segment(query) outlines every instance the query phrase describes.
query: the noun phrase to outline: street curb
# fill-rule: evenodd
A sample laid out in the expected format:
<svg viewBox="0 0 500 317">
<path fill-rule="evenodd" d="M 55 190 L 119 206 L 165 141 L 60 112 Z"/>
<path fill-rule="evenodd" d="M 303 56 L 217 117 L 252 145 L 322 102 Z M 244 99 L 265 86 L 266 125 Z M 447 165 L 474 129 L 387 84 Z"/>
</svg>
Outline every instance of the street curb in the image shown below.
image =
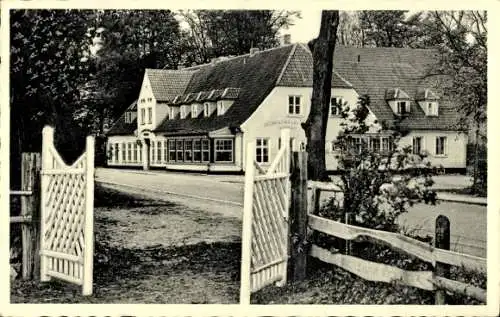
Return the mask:
<svg viewBox="0 0 500 317">
<path fill-rule="evenodd" d="M 443 201 L 460 203 L 467 204 L 478 205 L 487 206 L 487 198 L 477 197 L 467 197 L 456 195 L 444 193 L 439 193 L 438 191 L 437 195 L 437 199 Z"/>
</svg>

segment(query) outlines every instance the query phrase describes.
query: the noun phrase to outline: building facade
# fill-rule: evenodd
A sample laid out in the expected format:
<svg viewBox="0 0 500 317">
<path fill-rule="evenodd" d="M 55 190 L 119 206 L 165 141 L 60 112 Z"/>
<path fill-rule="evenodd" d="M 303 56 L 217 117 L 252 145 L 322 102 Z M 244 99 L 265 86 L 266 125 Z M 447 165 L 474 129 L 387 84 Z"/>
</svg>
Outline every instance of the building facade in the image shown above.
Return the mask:
<svg viewBox="0 0 500 317">
<path fill-rule="evenodd" d="M 309 113 L 312 91 L 312 56 L 307 47 L 301 44 L 291 44 L 268 50 L 217 60 L 212 63 L 179 70 L 160 70 L 146 69 L 138 100 L 130 105 L 108 133 L 108 166 L 127 166 L 147 169 L 151 167 L 160 168 L 209 172 L 241 172 L 245 170 L 244 162 L 246 143 L 256 141 L 255 159 L 264 169 L 271 162 L 281 146 L 280 131 L 284 128 L 290 129 L 292 148 L 305 148 L 306 138 L 300 123 L 304 123 Z M 367 142 L 373 149 L 386 150 L 390 143 L 386 132 L 399 126 L 408 132 L 399 142 L 400 146 L 410 145 L 415 154 L 426 152 L 432 165 L 455 170 L 465 170 L 467 134 L 456 126 L 458 119 L 452 100 L 446 99 L 437 84 L 423 75 L 438 61 L 434 50 L 387 48 L 354 48 L 338 46 L 335 51 L 330 110 L 327 128 L 326 147 L 327 170 L 338 170 L 334 143 L 342 128 L 341 107 L 354 107 L 361 95 L 368 95 L 370 99 L 368 120 L 383 130 L 358 136 L 359 142 Z"/>
</svg>

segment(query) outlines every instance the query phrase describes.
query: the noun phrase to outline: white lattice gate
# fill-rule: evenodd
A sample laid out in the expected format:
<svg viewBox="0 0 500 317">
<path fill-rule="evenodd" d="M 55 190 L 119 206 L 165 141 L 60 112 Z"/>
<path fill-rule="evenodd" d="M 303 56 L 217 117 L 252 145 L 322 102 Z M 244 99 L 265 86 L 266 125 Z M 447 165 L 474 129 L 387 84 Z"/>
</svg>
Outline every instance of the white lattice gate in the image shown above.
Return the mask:
<svg viewBox="0 0 500 317">
<path fill-rule="evenodd" d="M 242 242 L 242 254 L 240 300 L 241 304 L 249 304 L 251 293 L 257 291 L 266 286 L 275 283 L 279 286 L 285 285 L 287 276 L 288 246 L 288 217 L 290 201 L 290 129 L 281 130 L 281 148 L 268 170 L 265 173 L 255 161 L 256 148 L 254 142 L 250 142 L 247 147 L 246 160 L 244 208 Z"/>
<path fill-rule="evenodd" d="M 93 271 L 93 251 L 94 247 L 93 232 L 94 166 L 94 138 L 90 136 L 86 138 L 86 151 L 70 166 L 66 165 L 55 148 L 53 142 L 54 128 L 46 126 L 43 130 L 41 193 L 41 281 L 48 281 L 53 277 L 83 286 L 82 291 L 84 295 L 92 295 Z"/>
</svg>

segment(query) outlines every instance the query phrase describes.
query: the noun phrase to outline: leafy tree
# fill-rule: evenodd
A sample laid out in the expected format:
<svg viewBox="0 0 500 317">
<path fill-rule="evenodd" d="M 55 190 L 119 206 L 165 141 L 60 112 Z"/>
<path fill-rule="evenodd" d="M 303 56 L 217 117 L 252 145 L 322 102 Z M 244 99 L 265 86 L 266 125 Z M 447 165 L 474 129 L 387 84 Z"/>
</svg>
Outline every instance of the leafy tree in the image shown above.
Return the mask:
<svg viewBox="0 0 500 317">
<path fill-rule="evenodd" d="M 186 33 L 186 43 L 190 50 L 185 50 L 186 54 L 186 59 L 185 63 L 188 65 L 207 62 L 214 57 L 245 54 L 253 47 L 263 49 L 267 49 L 276 46 L 279 41 L 278 37 L 280 30 L 285 29 L 292 25 L 295 18 L 300 18 L 300 13 L 296 11 L 272 10 L 195 10 L 193 11 L 180 11 L 180 15 L 184 21 L 188 24 L 189 29 Z"/>
<path fill-rule="evenodd" d="M 81 61 L 88 49 L 89 42 L 85 35 L 90 12 L 86 10 L 11 10 L 10 25 L 11 29 L 10 36 L 11 49 L 10 60 L 11 70 L 10 74 L 11 84 L 10 88 L 11 104 L 11 160 L 14 171 L 18 168 L 20 151 L 41 151 L 41 129 L 46 124 L 53 124 L 57 130 L 66 132 L 56 134 L 56 144 L 64 153 L 67 148 L 74 148 L 73 144 L 84 145 L 77 142 L 86 131 L 68 128 L 72 125 L 73 117 L 73 111 L 79 107 L 80 85 L 87 81 L 88 63 Z"/>
<path fill-rule="evenodd" d="M 416 47 L 418 40 L 422 33 L 420 28 L 421 12 L 406 17 L 408 11 L 396 10 L 385 10 L 381 11 L 373 10 L 361 11 L 359 15 L 361 29 L 364 35 L 362 46 L 391 47 Z"/>
<path fill-rule="evenodd" d="M 398 147 L 398 142 L 405 133 L 397 130 L 384 130 L 384 135 L 389 143 L 385 150 L 380 143 L 363 138 L 368 131 L 372 135 L 382 132 L 382 126 L 376 122 L 368 120 L 370 100 L 368 95 L 364 95 L 359 98 L 357 105 L 351 108 L 348 104 L 341 105 L 343 121 L 342 126 L 342 132 L 337 139 L 336 146 L 340 154 L 336 157 L 339 161 L 339 167 L 342 171 L 338 185 L 343 190 L 343 197 L 341 202 L 331 199 L 321 212 L 325 216 L 343 222 L 345 218 L 345 213 L 349 213 L 351 219 L 349 223 L 365 227 L 390 231 L 398 231 L 396 221 L 399 216 L 407 211 L 410 206 L 417 202 L 424 201 L 428 203 L 436 203 L 436 194 L 428 187 L 433 184 L 432 176 L 436 173 L 426 158 L 426 154 L 412 154 L 411 147 Z"/>
<path fill-rule="evenodd" d="M 308 43 L 310 49 L 313 57 L 313 88 L 310 113 L 306 121 L 302 124 L 307 140 L 308 166 L 308 178 L 314 180 L 325 180 L 329 178 L 326 173 L 325 152 L 325 141 L 329 107 L 331 92 L 331 85 L 333 65 L 333 57 L 337 36 L 337 29 L 339 21 L 339 11 L 323 11 L 322 13 L 319 36 Z"/>
<path fill-rule="evenodd" d="M 458 111 L 461 115 L 460 125 L 472 125 L 476 141 L 474 171 L 474 191 L 479 192 L 486 192 L 487 166 L 478 160 L 479 131 L 486 128 L 487 116 L 487 15 L 485 11 L 436 11 L 428 13 L 423 23 L 427 35 L 424 39 L 426 45 L 434 45 L 438 47 L 441 53 L 441 59 L 438 67 L 430 70 L 427 76 L 434 76 L 440 79 L 440 85 L 444 88 L 444 92 L 454 100 Z"/>
<path fill-rule="evenodd" d="M 93 45 L 99 47 L 94 55 L 88 57 L 92 67 L 91 79 L 85 86 L 86 95 L 84 99 L 87 105 L 83 117 L 89 125 L 93 125 L 93 130 L 102 134 L 107 123 L 122 113 L 124 108 L 137 98 L 141 86 L 145 68 L 176 68 L 181 58 L 179 50 L 180 27 L 172 12 L 167 10 L 107 10 L 95 12 L 92 24 L 87 35 L 99 40 Z"/>
<path fill-rule="evenodd" d="M 361 28 L 359 18 L 359 11 L 340 11 L 340 18 L 337 35 L 339 44 L 342 45 L 349 46 L 362 47 L 366 45 L 366 41 L 365 36 L 364 29 Z"/>
</svg>

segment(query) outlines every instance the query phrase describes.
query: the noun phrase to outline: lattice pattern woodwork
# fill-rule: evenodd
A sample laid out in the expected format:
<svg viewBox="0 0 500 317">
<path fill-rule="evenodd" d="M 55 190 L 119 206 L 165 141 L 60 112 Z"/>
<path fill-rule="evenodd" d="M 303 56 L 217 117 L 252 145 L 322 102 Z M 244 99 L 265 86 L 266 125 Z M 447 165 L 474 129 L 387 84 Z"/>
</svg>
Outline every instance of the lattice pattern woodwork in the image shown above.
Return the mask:
<svg viewBox="0 0 500 317">
<path fill-rule="evenodd" d="M 91 293 L 92 276 L 85 276 L 85 271 L 91 272 L 87 266 L 92 264 L 93 250 L 93 238 L 89 239 L 88 235 L 93 235 L 92 224 L 93 210 L 93 139 L 87 139 L 87 151 L 80 156 L 71 166 L 66 165 L 53 145 L 53 128 L 46 127 L 43 134 L 42 175 L 41 254 L 42 258 L 41 265 L 41 280 L 45 281 L 53 277 L 84 286 L 84 295 Z"/>
<path fill-rule="evenodd" d="M 242 278 L 240 299 L 243 304 L 249 303 L 250 292 L 255 292 L 268 285 L 275 283 L 280 287 L 286 283 L 288 251 L 288 216 L 290 201 L 290 162 L 289 129 L 282 130 L 281 138 L 283 146 L 278 153 L 267 171 L 255 162 L 255 142 L 249 143 L 247 149 L 245 184 L 245 201 L 244 205 L 243 238 Z"/>
<path fill-rule="evenodd" d="M 287 247 L 287 223 L 285 220 L 288 205 L 286 199 L 286 184 L 288 180 L 288 176 L 283 176 L 279 178 L 265 179 L 256 179 L 254 183 L 253 204 L 253 212 L 251 254 L 251 287 L 252 291 L 257 291 L 263 287 L 286 278 L 286 271 Z"/>
</svg>

